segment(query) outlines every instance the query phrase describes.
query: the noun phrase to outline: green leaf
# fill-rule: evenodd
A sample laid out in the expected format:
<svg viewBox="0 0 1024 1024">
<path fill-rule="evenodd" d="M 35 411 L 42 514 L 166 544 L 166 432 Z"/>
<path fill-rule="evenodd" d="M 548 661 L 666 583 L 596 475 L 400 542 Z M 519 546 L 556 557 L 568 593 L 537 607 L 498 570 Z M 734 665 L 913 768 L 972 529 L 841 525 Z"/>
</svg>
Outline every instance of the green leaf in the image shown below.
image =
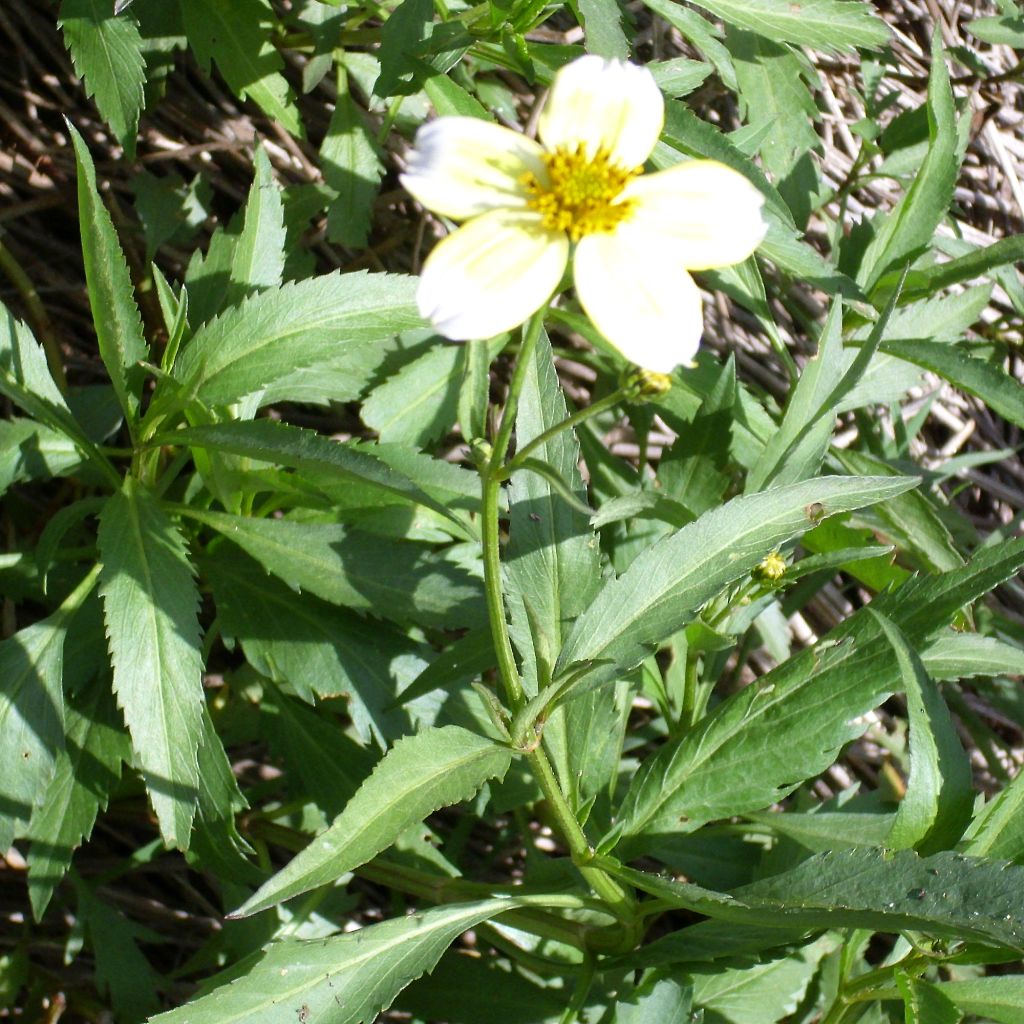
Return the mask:
<svg viewBox="0 0 1024 1024">
<path fill-rule="evenodd" d="M 347 696 L 354 727 L 364 742 L 374 737 L 383 744 L 411 728 L 407 715 L 392 710 L 396 694 L 408 671 L 415 672 L 414 646 L 401 634 L 379 622 L 371 623 L 306 594 L 298 601 L 293 590 L 267 574 L 259 565 L 232 545 L 219 547 L 203 560 L 203 572 L 211 583 L 223 632 L 241 641 L 247 660 L 255 669 L 310 704 L 318 697 Z"/>
<path fill-rule="evenodd" d="M 158 989 L 160 979 L 138 947 L 137 938 L 154 938 L 153 934 L 125 917 L 119 910 L 97 897 L 91 886 L 72 875 L 78 899 L 78 915 L 87 934 L 95 957 L 95 980 L 98 991 L 108 995 L 120 1019 L 140 1021 L 159 1006 Z"/>
<path fill-rule="evenodd" d="M 990 799 L 976 816 L 967 831 L 965 851 L 972 855 L 1013 860 L 1019 862 L 1024 859 L 1024 773 L 1018 773 L 1005 788 Z"/>
<path fill-rule="evenodd" d="M 672 1021 L 681 1022 L 690 1019 L 693 995 L 692 983 L 684 976 L 677 977 L 665 976 L 659 973 L 651 973 L 631 992 L 626 993 L 615 1003 L 614 1018 L 615 1024 L 650 1024 L 655 1021 L 666 1022 Z"/>
<path fill-rule="evenodd" d="M 63 650 L 68 618 L 60 611 L 19 631 L 0 643 L 0 732 L 3 738 L 0 748 L 0 848 L 7 850 L 23 825 L 29 821 L 35 804 L 45 793 L 64 743 L 64 701 L 62 691 Z"/>
<path fill-rule="evenodd" d="M 813 125 L 820 116 L 810 91 L 804 81 L 803 68 L 799 60 L 788 48 L 772 42 L 761 35 L 735 29 L 726 36 L 732 54 L 739 87 L 738 97 L 745 120 L 752 126 L 772 125 L 759 150 L 765 166 L 778 182 L 789 174 L 800 157 L 812 149 L 819 149 L 821 144 Z"/>
<path fill-rule="evenodd" d="M 692 972 L 694 1005 L 704 1009 L 711 1021 L 741 1022 L 745 1024 L 773 1024 L 795 1014 L 823 958 L 836 949 L 838 942 L 834 935 L 826 935 L 800 948 L 760 963 L 747 964 L 733 968 L 715 965 Z"/>
<path fill-rule="evenodd" d="M 885 23 L 865 3 L 843 0 L 696 0 L 697 5 L 728 22 L 766 37 L 776 42 L 800 44 L 827 51 L 848 51 L 854 48 L 877 49 L 889 42 L 890 32 Z"/>
<path fill-rule="evenodd" d="M 587 52 L 610 59 L 628 60 L 630 53 L 630 45 L 623 28 L 623 12 L 617 0 L 578 0 L 578 6 L 585 31 L 585 43 Z"/>
<path fill-rule="evenodd" d="M 134 160 L 139 116 L 144 104 L 145 64 L 143 56 L 143 41 L 133 17 L 115 16 L 110 3 L 103 0 L 62 0 L 59 22 L 77 73 L 84 81 L 87 94 L 94 98 L 101 115 L 110 126 L 122 147 L 126 160 Z"/>
<path fill-rule="evenodd" d="M 504 559 L 507 583 L 506 594 L 512 621 L 512 638 L 523 659 L 524 686 L 532 696 L 544 685 L 571 625 L 592 599 L 600 578 L 599 544 L 586 515 L 565 500 L 547 477 L 523 470 L 514 473 L 509 488 L 509 540 Z M 615 712 L 613 687 L 603 694 L 590 695 L 556 714 L 544 728 L 562 784 L 575 807 L 601 784 L 609 773 L 601 769 L 610 754 L 617 761 L 619 725 L 608 717 Z M 524 379 L 516 417 L 516 439 L 520 448 L 569 415 L 555 369 L 550 343 L 542 331 Z M 585 502 L 586 490 L 579 470 L 580 450 L 573 430 L 562 431 L 536 449 L 536 456 L 549 466 L 567 491 L 580 502 Z"/>
<path fill-rule="evenodd" d="M 429 65 L 424 65 L 423 89 L 439 116 L 466 116 L 484 120 L 494 120 L 493 115 L 470 93 L 445 73 L 437 72 Z"/>
<path fill-rule="evenodd" d="M 1024 649 L 1003 641 L 973 633 L 949 632 L 931 642 L 921 653 L 926 670 L 934 679 L 954 681 L 975 676 L 1014 675 L 1024 675 Z"/>
<path fill-rule="evenodd" d="M 249 916 L 319 886 L 329 884 L 387 849 L 406 828 L 421 821 L 436 810 L 471 798 L 488 779 L 503 778 L 512 760 L 509 748 L 455 725 L 427 730 L 399 740 L 382 759 L 330 827 L 257 891 L 258 892 L 231 916 Z"/>
<path fill-rule="evenodd" d="M 709 386 L 704 402 L 692 423 L 663 455 L 658 465 L 657 478 L 665 492 L 688 510 L 689 517 L 693 518 L 720 504 L 730 481 L 728 473 L 729 450 L 733 433 L 737 386 L 734 357 L 730 357 Z M 657 492 L 641 491 L 634 496 L 641 499 L 658 498 Z M 600 515 L 607 516 L 611 502 L 602 504 Z M 660 513 L 668 522 L 671 510 Z M 684 520 L 675 525 L 686 525 Z"/>
<path fill-rule="evenodd" d="M 878 215 L 873 223 L 877 229 L 861 260 L 857 283 L 869 290 L 878 281 L 882 274 L 908 259 L 915 251 L 929 242 L 937 226 L 945 216 L 952 200 L 963 152 L 958 136 L 954 101 L 939 35 L 937 30 L 933 40 L 927 102 L 930 142 L 928 151 L 912 184 L 893 210 Z"/>
<path fill-rule="evenodd" d="M 269 420 L 259 420 L 250 422 L 233 422 L 188 428 L 161 435 L 155 440 L 160 444 L 187 445 L 215 450 L 291 467 L 335 482 L 346 487 L 358 485 L 403 502 L 425 505 L 446 516 L 453 515 L 446 506 L 429 495 L 403 472 L 391 466 L 389 453 L 382 447 L 378 458 L 376 446 L 358 446 L 333 440 L 311 431 Z M 409 465 L 409 460 L 394 459 L 400 465 Z"/>
<path fill-rule="evenodd" d="M 1004 1024 L 1024 1024 L 1024 977 L 1017 974 L 938 983 L 936 987 L 944 995 L 951 1000 L 964 1012 Z"/>
<path fill-rule="evenodd" d="M 466 572 L 422 545 L 409 542 L 399 543 L 335 523 L 302 522 L 285 519 L 257 519 L 182 507 L 178 511 L 220 532 L 294 589 L 307 591 L 332 603 L 401 621 L 448 627 L 454 622 L 464 627 L 483 623 L 481 583 Z"/>
<path fill-rule="evenodd" d="M 255 153 L 255 175 L 245 209 L 244 224 L 233 251 L 229 283 L 224 300 L 224 306 L 234 306 L 253 293 L 281 286 L 284 265 L 285 233 L 281 193 L 273 178 L 273 170 L 264 146 L 257 146 Z"/>
<path fill-rule="evenodd" d="M 44 797 L 35 808 L 26 834 L 32 843 L 28 856 L 28 889 L 34 917 L 41 920 L 55 888 L 67 872 L 74 852 L 91 833 L 98 813 L 106 808 L 110 793 L 121 777 L 122 764 L 130 755 L 127 737 L 120 723 L 108 687 L 94 684 L 82 697 L 71 696 L 66 707 L 66 749 L 58 756 L 55 774 L 47 786 Z"/>
<path fill-rule="evenodd" d="M 9 420 L 0 420 L 0 496 L 15 482 L 69 475 L 82 467 L 84 458 L 78 447 L 63 433 L 30 419 L 16 417 Z"/>
<path fill-rule="evenodd" d="M 922 979 L 912 977 L 901 971 L 896 970 L 895 975 L 897 986 L 904 999 L 906 1024 L 960 1024 L 962 1017 L 955 1004 L 936 986 Z"/>
<path fill-rule="evenodd" d="M 969 22 L 965 26 L 970 34 L 990 44 L 1010 46 L 1019 49 L 1024 48 L 1024 14 L 1004 14 L 997 16 L 977 18 Z"/>
<path fill-rule="evenodd" d="M 739 888 L 725 894 L 628 868 L 607 857 L 595 857 L 595 864 L 640 889 L 680 907 L 726 921 L 772 925 L 781 929 L 796 926 L 819 929 L 866 928 L 876 931 L 897 932 L 911 929 L 962 941 L 970 939 L 1018 951 L 1024 949 L 1024 868 L 946 851 L 924 858 L 911 851 L 851 849 L 814 855 L 795 868 Z"/>
<path fill-rule="evenodd" d="M 313 940 L 290 939 L 270 945 L 261 959 L 245 975 L 184 1006 L 153 1018 L 151 1024 L 275 1024 L 301 1016 L 323 1024 L 370 1024 L 406 985 L 433 968 L 446 948 L 464 931 L 498 914 L 530 902 L 530 897 L 512 898 L 506 897 L 439 907 L 365 927 L 351 933 Z"/>
<path fill-rule="evenodd" d="M 186 849 L 198 795 L 197 753 L 201 736 L 203 693 L 198 609 L 199 596 L 183 540 L 156 500 L 129 477 L 122 491 L 112 496 L 100 515 L 98 542 L 103 565 L 101 584 L 105 621 L 113 669 L 113 683 L 164 839 L 169 844 Z"/>
<path fill-rule="evenodd" d="M 920 659 L 897 628 L 881 613 L 873 611 L 896 655 L 907 700 L 910 749 L 907 790 L 900 803 L 890 835 L 890 845 L 898 849 L 913 847 L 925 854 L 951 848 L 961 837 L 972 816 L 974 797 L 971 766 L 938 688 L 928 676 Z"/>
<path fill-rule="evenodd" d="M 832 764 L 841 745 L 864 732 L 856 719 L 881 703 L 898 688 L 899 668 L 896 655 L 873 615 L 863 608 L 829 633 L 819 644 L 794 656 L 721 704 L 681 739 L 668 743 L 643 763 L 632 782 L 619 814 L 625 834 L 687 831 L 709 821 L 767 807 Z M 969 565 L 940 575 L 909 581 L 894 592 L 877 599 L 870 607 L 888 616 L 915 647 L 946 625 L 962 606 L 988 592 L 1024 565 L 1024 538 L 979 551 Z"/>
<path fill-rule="evenodd" d="M 450 430 L 456 419 L 460 384 L 463 374 L 465 348 L 439 340 L 421 356 L 404 366 L 370 393 L 362 406 L 361 417 L 366 425 L 377 432 L 382 441 L 400 443 L 421 448 Z"/>
<path fill-rule="evenodd" d="M 409 94 L 416 91 L 416 80 L 417 65 L 422 67 L 415 57 L 419 44 L 428 38 L 434 15 L 433 0 L 401 0 L 387 18 L 381 31 L 381 45 L 379 51 L 380 71 L 373 88 L 374 94 L 381 97 Z"/>
<path fill-rule="evenodd" d="M 916 485 L 916 478 L 826 477 L 734 499 L 643 551 L 622 575 L 607 581 L 572 627 L 556 665 L 556 674 L 574 663 L 609 659 L 612 664 L 596 669 L 590 683 L 613 678 L 639 664 L 653 647 L 685 626 L 702 605 L 730 583 L 744 576 L 770 552 L 818 523 L 823 518 L 880 501 Z"/>
<path fill-rule="evenodd" d="M 987 274 L 992 270 L 1024 261 L 1024 235 L 1013 235 L 986 246 L 977 248 L 963 256 L 922 269 L 910 272 L 902 298 L 904 302 L 911 302 L 934 295 L 940 290 Z M 888 279 L 879 282 L 880 288 L 888 283 Z"/>
<path fill-rule="evenodd" d="M 142 333 L 142 323 L 134 298 L 131 277 L 110 216 L 98 193 L 93 161 L 84 141 L 77 131 L 68 125 L 77 159 L 79 215 L 82 233 L 82 247 L 89 297 L 100 353 L 122 407 L 131 423 L 137 416 L 143 370 L 136 364 L 147 357 L 148 349 Z"/>
<path fill-rule="evenodd" d="M 929 571 L 947 571 L 962 566 L 963 560 L 930 495 L 924 489 L 900 495 L 879 504 L 864 514 L 864 518 L 881 533 L 896 541 L 905 557 Z M 900 470 L 875 456 L 852 450 L 838 451 L 839 460 L 847 471 L 864 475 L 871 474 L 900 476 Z"/>
<path fill-rule="evenodd" d="M 372 222 L 373 206 L 384 170 L 378 146 L 350 94 L 347 77 L 343 64 L 339 62 L 337 77 L 337 96 L 334 110 L 320 150 L 320 157 L 325 182 L 338 194 L 328 205 L 327 236 L 332 243 L 360 249 L 366 245 Z"/>
<path fill-rule="evenodd" d="M 302 137 L 303 131 L 293 92 L 281 72 L 283 61 L 271 41 L 271 32 L 278 26 L 268 0 L 179 0 L 190 45 L 200 63 L 208 72 L 211 61 L 215 61 L 222 76 L 235 94 L 252 100 L 270 117 L 277 120 L 295 136 Z"/>
<path fill-rule="evenodd" d="M 1020 382 L 995 365 L 970 355 L 959 347 L 926 340 L 894 341 L 882 342 L 881 351 L 917 365 L 944 378 L 956 387 L 984 401 L 992 410 L 1016 425 L 1024 428 L 1024 396 Z"/>
<path fill-rule="evenodd" d="M 415 279 L 401 275 L 356 273 L 331 274 L 267 290 L 249 298 L 198 329 L 177 360 L 174 373 L 187 392 L 209 405 L 226 405 L 258 392 L 301 367 L 311 367 L 336 361 L 341 347 L 378 343 L 407 328 L 423 326 L 414 302 Z"/>
</svg>

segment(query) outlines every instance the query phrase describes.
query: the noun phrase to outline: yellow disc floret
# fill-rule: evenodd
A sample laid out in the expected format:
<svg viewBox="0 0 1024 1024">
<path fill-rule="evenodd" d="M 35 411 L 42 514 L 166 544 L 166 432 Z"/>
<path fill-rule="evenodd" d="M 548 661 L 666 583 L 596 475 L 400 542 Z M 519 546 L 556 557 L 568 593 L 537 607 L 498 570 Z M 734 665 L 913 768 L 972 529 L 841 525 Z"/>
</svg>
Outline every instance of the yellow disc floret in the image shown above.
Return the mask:
<svg viewBox="0 0 1024 1024">
<path fill-rule="evenodd" d="M 643 168 L 623 169 L 610 162 L 608 153 L 601 150 L 590 156 L 580 144 L 572 149 L 560 148 L 543 155 L 548 181 L 543 183 L 532 173 L 524 174 L 520 180 L 531 196 L 528 205 L 541 214 L 545 228 L 566 232 L 574 242 L 586 235 L 611 231 L 628 215 L 634 204 L 628 200 L 616 201 L 626 184 L 640 173 Z"/>
</svg>

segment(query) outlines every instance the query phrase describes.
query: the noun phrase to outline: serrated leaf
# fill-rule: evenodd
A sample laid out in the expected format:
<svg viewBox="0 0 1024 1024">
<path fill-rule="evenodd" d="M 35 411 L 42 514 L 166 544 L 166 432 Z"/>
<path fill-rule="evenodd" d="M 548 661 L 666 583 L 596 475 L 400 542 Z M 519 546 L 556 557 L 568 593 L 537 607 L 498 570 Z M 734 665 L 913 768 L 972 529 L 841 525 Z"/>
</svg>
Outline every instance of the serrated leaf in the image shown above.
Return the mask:
<svg viewBox="0 0 1024 1024">
<path fill-rule="evenodd" d="M 877 49 L 889 42 L 890 32 L 885 23 L 865 3 L 843 0 L 696 0 L 697 5 L 728 22 L 764 36 L 777 42 L 800 44 L 827 51 L 848 51 L 854 48 Z"/>
<path fill-rule="evenodd" d="M 330 883 L 368 861 L 391 845 L 403 831 L 437 810 L 471 798 L 488 779 L 503 778 L 511 762 L 511 749 L 455 725 L 427 730 L 399 740 L 382 759 L 330 827 L 255 893 L 232 917 L 254 914 L 316 887 Z"/>
<path fill-rule="evenodd" d="M 68 125 L 77 159 L 79 216 L 82 230 L 82 247 L 89 297 L 100 353 L 122 407 L 131 424 L 137 416 L 143 372 L 137 363 L 147 357 L 148 349 L 142 333 L 141 317 L 134 299 L 132 281 L 112 220 L 97 191 L 94 165 L 86 144 L 74 127 Z"/>
<path fill-rule="evenodd" d="M 75 443 L 63 433 L 30 419 L 16 417 L 9 420 L 0 420 L 0 496 L 15 482 L 72 474 L 83 465 L 84 456 Z"/>
<path fill-rule="evenodd" d="M 198 329 L 178 359 L 173 373 L 187 391 L 209 405 L 226 405 L 266 388 L 298 368 L 330 363 L 338 358 L 339 347 L 378 343 L 403 330 L 423 325 L 414 301 L 416 279 L 404 275 L 356 273 L 331 274 L 266 290 L 244 301 Z"/>
<path fill-rule="evenodd" d="M 793 657 L 739 693 L 726 699 L 681 740 L 669 743 L 640 766 L 619 813 L 626 834 L 686 831 L 708 821 L 767 807 L 832 764 L 842 744 L 864 732 L 856 718 L 882 703 L 898 687 L 899 669 L 895 654 L 874 618 L 863 608 L 829 633 L 819 644 Z M 1024 538 L 979 551 L 969 565 L 938 576 L 912 580 L 870 606 L 887 615 L 915 647 L 945 627 L 961 607 L 988 592 L 1024 565 Z"/>
<path fill-rule="evenodd" d="M 960 741 L 948 710 L 936 685 L 928 676 L 920 659 L 897 628 L 883 614 L 874 612 L 896 654 L 907 702 L 910 750 L 907 788 L 896 814 L 888 844 L 898 849 L 913 848 L 925 854 L 951 848 L 961 837 L 971 818 L 974 799 L 971 765 Z"/>
<path fill-rule="evenodd" d="M 964 849 L 970 855 L 1012 860 L 1018 862 L 1024 860 L 1024 773 L 1018 773 L 1007 786 L 989 800 L 977 814 L 968 829 Z"/>
<path fill-rule="evenodd" d="M 935 229 L 946 214 L 952 199 L 963 151 L 958 135 L 955 106 L 939 35 L 937 31 L 933 39 L 927 101 L 930 142 L 928 151 L 911 186 L 892 211 L 879 214 L 874 222 L 877 229 L 861 260 L 856 282 L 869 290 L 885 272 L 908 259 L 917 249 L 929 242 Z"/>
<path fill-rule="evenodd" d="M 956 1006 L 939 988 L 923 979 L 912 977 L 901 971 L 895 971 L 895 980 L 898 988 L 904 999 L 906 1024 L 960 1024 L 962 1017 Z"/>
<path fill-rule="evenodd" d="M 532 697 L 544 683 L 573 620 L 585 609 L 596 590 L 600 576 L 599 542 L 584 513 L 564 498 L 547 477 L 523 469 L 513 474 L 509 487 L 509 541 L 504 557 L 507 584 L 506 594 L 512 621 L 512 638 L 522 657 L 524 686 Z M 607 778 L 602 768 L 609 753 L 617 755 L 618 722 L 609 720 L 609 711 L 614 712 L 614 688 L 604 693 L 590 695 L 558 712 L 545 727 L 545 735 L 563 785 L 575 807 Z M 524 378 L 516 419 L 516 439 L 520 448 L 568 416 L 568 411 L 555 370 L 550 342 L 543 330 Z M 536 457 L 548 465 L 570 496 L 583 503 L 587 493 L 579 470 L 580 450 L 573 430 L 562 431 L 536 449 Z"/>
<path fill-rule="evenodd" d="M 399 543 L 335 523 L 302 522 L 283 519 L 257 519 L 195 509 L 181 509 L 182 513 L 217 530 L 293 588 L 308 591 L 329 602 L 403 622 L 416 622 L 443 627 L 452 625 L 471 626 L 483 623 L 481 582 L 421 544 Z"/>
<path fill-rule="evenodd" d="M 773 925 L 782 929 L 793 926 L 828 929 L 842 927 L 894 932 L 911 929 L 959 940 L 972 939 L 1017 951 L 1024 950 L 1024 867 L 946 852 L 923 858 L 912 851 L 850 849 L 816 854 L 793 869 L 741 887 L 726 894 L 624 867 L 609 858 L 597 857 L 595 862 L 622 880 L 675 905 L 725 921 Z"/>
<path fill-rule="evenodd" d="M 432 0 L 400 0 L 399 4 L 391 11 L 381 31 L 381 45 L 378 52 L 380 71 L 373 88 L 374 94 L 381 97 L 410 94 L 416 90 L 415 77 L 418 63 L 414 56 L 418 46 L 428 37 L 434 13 Z"/>
<path fill-rule="evenodd" d="M 113 684 L 164 840 L 169 844 L 186 849 L 198 797 L 197 753 L 201 737 L 203 692 L 199 625 L 197 615 L 199 596 L 182 536 L 152 496 L 128 477 L 123 490 L 111 497 L 99 517 L 98 543 L 103 565 L 101 584 L 105 622 L 113 669 Z"/>
<path fill-rule="evenodd" d="M 7 850 L 23 825 L 29 821 L 35 804 L 42 797 L 53 774 L 58 756 L 64 744 L 64 701 L 62 691 L 63 649 L 67 628 L 67 617 L 60 610 L 49 617 L 29 626 L 0 642 L 0 735 L 4 736 L 0 749 L 0 848 Z"/>
<path fill-rule="evenodd" d="M 362 406 L 361 417 L 366 425 L 377 432 L 381 441 L 399 443 L 421 448 L 451 429 L 457 415 L 459 387 L 462 378 L 465 353 L 464 348 L 440 340 L 421 356 L 404 366 L 370 393 Z"/>
<path fill-rule="evenodd" d="M 556 674 L 574 663 L 607 659 L 611 664 L 596 669 L 590 683 L 613 678 L 639 664 L 653 647 L 685 626 L 701 606 L 728 584 L 742 577 L 769 553 L 830 515 L 869 505 L 917 485 L 915 478 L 824 477 L 732 500 L 643 551 L 622 575 L 607 581 L 570 630 L 556 666 Z"/>
<path fill-rule="evenodd" d="M 288 691 L 312 704 L 316 697 L 347 696 L 355 730 L 367 743 L 374 737 L 383 745 L 411 727 L 408 716 L 392 709 L 397 689 L 404 682 L 407 671 L 416 672 L 415 648 L 403 635 L 381 623 L 370 623 L 306 594 L 299 600 L 292 589 L 270 576 L 259 565 L 232 546 L 218 548 L 203 560 L 203 569 L 212 586 L 224 633 L 241 641 L 247 660 L 256 670 L 286 687 Z"/>
<path fill-rule="evenodd" d="M 160 1005 L 157 991 L 160 979 L 138 947 L 137 938 L 152 938 L 153 934 L 125 917 L 120 910 L 97 897 L 91 886 L 76 876 L 72 876 L 78 898 L 78 915 L 87 934 L 95 957 L 95 977 L 97 989 L 109 997 L 120 1019 L 141 1020 Z"/>
<path fill-rule="evenodd" d="M 739 87 L 738 98 L 746 121 L 753 125 L 771 124 L 771 130 L 766 136 L 759 150 L 765 165 L 777 181 L 787 177 L 800 157 L 811 150 L 820 148 L 820 141 L 814 129 L 814 123 L 819 117 L 813 97 L 804 80 L 802 64 L 789 49 L 755 33 L 733 29 L 726 37 L 732 55 Z"/>
<path fill-rule="evenodd" d="M 303 136 L 302 124 L 291 87 L 281 73 L 283 61 L 270 39 L 272 27 L 276 26 L 276 19 L 267 0 L 179 0 L 190 45 L 201 63 L 208 71 L 211 61 L 215 61 L 222 76 L 236 95 L 254 100 L 269 117 L 277 120 L 295 136 Z"/>
<path fill-rule="evenodd" d="M 84 81 L 87 94 L 93 98 L 103 118 L 110 126 L 125 152 L 125 159 L 134 160 L 139 117 L 144 104 L 145 64 L 143 53 L 143 41 L 133 17 L 120 17 L 106 0 L 62 0 L 59 22 L 77 73 Z"/>
<path fill-rule="evenodd" d="M 111 791 L 121 776 L 122 763 L 130 754 L 127 737 L 120 724 L 108 687 L 93 686 L 81 697 L 71 697 L 66 707 L 66 748 L 58 757 L 55 773 L 48 785 L 43 799 L 34 810 L 26 836 L 32 843 L 28 856 L 28 890 L 35 920 L 41 920 L 54 890 L 69 868 L 73 853 L 91 833 L 98 813 L 106 807 Z"/>
<path fill-rule="evenodd" d="M 462 932 L 502 912 L 524 905 L 531 899 L 504 897 L 464 904 L 453 904 L 368 926 L 351 933 L 314 940 L 289 939 L 269 946 L 260 961 L 240 978 L 184 1006 L 152 1018 L 152 1024 L 275 1024 L 301 1015 L 320 1024 L 370 1024 L 406 985 L 433 968 L 444 951 Z"/>
<path fill-rule="evenodd" d="M 655 1021 L 686 1021 L 690 1016 L 693 998 L 693 986 L 690 978 L 680 973 L 678 977 L 666 976 L 659 973 L 651 973 L 632 991 L 624 992 L 615 1004 L 614 1017 L 615 1024 L 650 1024 Z"/>
<path fill-rule="evenodd" d="M 404 502 L 425 505 L 444 515 L 452 516 L 445 504 L 431 497 L 403 472 L 391 466 L 389 452 L 382 448 L 380 458 L 375 456 L 376 447 L 341 443 L 308 430 L 268 420 L 233 422 L 188 428 L 159 436 L 160 444 L 185 445 L 211 449 L 295 468 L 345 486 L 359 485 Z M 409 459 L 396 459 L 399 466 L 409 465 Z"/>
<path fill-rule="evenodd" d="M 273 170 L 264 146 L 258 146 L 255 153 L 255 175 L 245 208 L 244 224 L 233 250 L 230 277 L 224 300 L 224 307 L 234 306 L 253 293 L 281 286 L 284 265 L 285 232 L 281 194 L 273 176 Z"/>
<path fill-rule="evenodd" d="M 338 194 L 328 205 L 328 237 L 331 242 L 350 247 L 360 248 L 366 245 L 372 221 L 373 206 L 384 170 L 378 146 L 351 96 L 344 66 L 339 62 L 335 108 L 319 152 L 325 181 Z"/>
</svg>

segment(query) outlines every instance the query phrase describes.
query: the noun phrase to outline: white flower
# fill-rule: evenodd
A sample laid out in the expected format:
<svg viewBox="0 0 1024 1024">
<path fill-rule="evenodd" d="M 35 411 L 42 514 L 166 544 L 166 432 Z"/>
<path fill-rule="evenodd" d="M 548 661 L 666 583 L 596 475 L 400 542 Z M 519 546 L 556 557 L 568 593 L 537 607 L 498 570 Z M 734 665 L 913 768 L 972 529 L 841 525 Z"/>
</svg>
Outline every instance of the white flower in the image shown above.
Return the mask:
<svg viewBox="0 0 1024 1024">
<path fill-rule="evenodd" d="M 743 176 L 716 161 L 694 160 L 645 176 L 641 170 L 663 127 L 664 102 L 650 71 L 634 65 L 585 55 L 557 73 L 538 123 L 539 142 L 493 123 L 466 117 L 442 117 L 420 128 L 402 184 L 426 208 L 466 224 L 437 244 L 424 264 L 417 295 L 420 310 L 443 336 L 455 340 L 490 337 L 519 325 L 546 302 L 558 286 L 573 249 L 573 278 L 578 299 L 597 329 L 633 363 L 663 373 L 694 356 L 703 330 L 700 294 L 688 271 L 724 267 L 744 260 L 763 239 L 766 227 L 759 212 L 764 198 Z"/>
</svg>

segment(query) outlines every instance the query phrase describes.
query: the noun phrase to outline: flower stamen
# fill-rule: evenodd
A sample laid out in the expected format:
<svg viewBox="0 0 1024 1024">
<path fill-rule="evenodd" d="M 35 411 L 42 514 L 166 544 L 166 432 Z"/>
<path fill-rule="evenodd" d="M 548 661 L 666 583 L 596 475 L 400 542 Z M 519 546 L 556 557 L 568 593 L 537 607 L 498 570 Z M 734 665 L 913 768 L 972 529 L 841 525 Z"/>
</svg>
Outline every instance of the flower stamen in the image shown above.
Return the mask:
<svg viewBox="0 0 1024 1024">
<path fill-rule="evenodd" d="M 566 232 L 574 242 L 586 235 L 612 231 L 630 213 L 634 204 L 629 200 L 616 201 L 627 183 L 642 172 L 642 168 L 624 169 L 610 162 L 608 151 L 600 150 L 590 156 L 582 145 L 578 144 L 573 149 L 559 148 L 543 155 L 548 181 L 544 184 L 530 171 L 519 179 L 530 194 L 528 205 L 542 215 L 545 229 Z"/>
</svg>

